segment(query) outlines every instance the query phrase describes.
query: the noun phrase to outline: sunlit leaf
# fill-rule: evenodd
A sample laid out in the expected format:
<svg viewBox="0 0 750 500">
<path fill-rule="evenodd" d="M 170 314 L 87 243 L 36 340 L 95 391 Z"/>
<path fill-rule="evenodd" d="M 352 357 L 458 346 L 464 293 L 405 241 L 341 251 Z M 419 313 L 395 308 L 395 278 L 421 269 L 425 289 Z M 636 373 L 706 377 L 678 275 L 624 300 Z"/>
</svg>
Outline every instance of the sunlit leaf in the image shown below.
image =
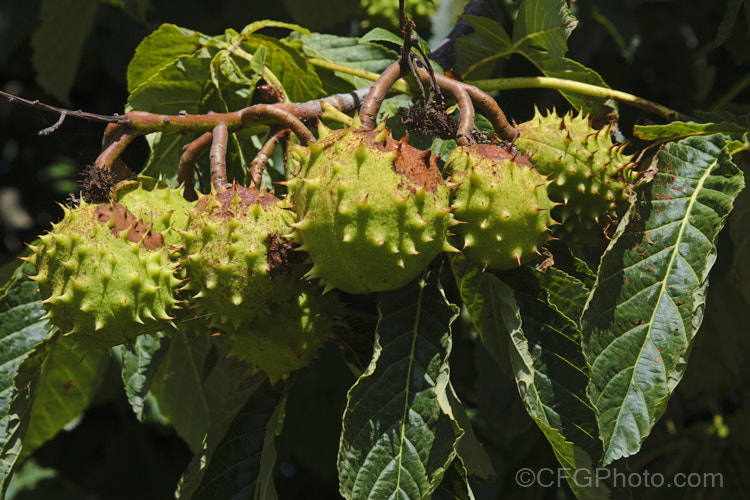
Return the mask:
<svg viewBox="0 0 750 500">
<path fill-rule="evenodd" d="M 700 325 L 703 315 L 708 274 L 715 260 L 715 244 L 718 233 L 732 208 L 733 201 L 743 186 L 742 176 L 725 151 L 727 136 L 692 137 L 663 146 L 656 159 L 658 170 L 652 182 L 645 185 L 637 194 L 637 200 L 620 225 L 614 239 L 602 258 L 599 275 L 583 316 L 583 347 L 592 372 L 587 394 L 596 409 L 601 439 L 604 445 L 603 465 L 636 452 L 664 410 L 667 400 L 682 376 L 687 362 L 687 351 Z"/>
</svg>

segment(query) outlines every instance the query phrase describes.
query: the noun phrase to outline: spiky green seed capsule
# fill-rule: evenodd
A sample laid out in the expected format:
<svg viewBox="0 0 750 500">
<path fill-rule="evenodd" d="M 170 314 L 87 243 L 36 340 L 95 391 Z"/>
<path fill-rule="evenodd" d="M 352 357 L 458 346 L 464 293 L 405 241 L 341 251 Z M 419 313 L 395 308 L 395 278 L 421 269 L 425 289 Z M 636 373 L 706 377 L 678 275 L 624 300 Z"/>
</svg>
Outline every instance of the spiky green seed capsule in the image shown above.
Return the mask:
<svg viewBox="0 0 750 500">
<path fill-rule="evenodd" d="M 164 246 L 162 234 L 151 230 L 148 225 L 137 219 L 121 204 L 88 204 L 84 202 L 76 209 L 64 207 L 65 217 L 41 238 L 41 244 L 35 248 L 35 253 L 29 260 L 37 265 L 37 275 L 32 277 L 37 281 L 48 319 L 65 334 L 75 337 L 86 347 L 109 347 L 125 343 L 144 333 L 159 331 L 161 321 L 172 319 L 170 313 L 177 302 L 173 294 L 181 282 L 174 276 L 177 265 L 170 260 L 169 253 Z"/>
<path fill-rule="evenodd" d="M 324 342 L 332 336 L 332 316 L 330 302 L 306 287 L 298 290 L 291 289 L 286 299 L 271 306 L 270 314 L 260 316 L 248 327 L 228 334 L 228 339 L 232 346 L 231 354 L 252 363 L 260 370 L 265 372 L 273 384 L 290 373 L 308 365 L 317 354 Z"/>
<path fill-rule="evenodd" d="M 451 180 L 460 184 L 453 197 L 454 214 L 457 220 L 464 223 L 457 226 L 456 231 L 463 240 L 464 251 L 469 259 L 484 267 L 501 270 L 513 268 L 533 259 L 538 250 L 549 238 L 549 227 L 553 222 L 550 215 L 551 204 L 546 191 L 546 180 L 534 170 L 527 157 L 516 154 L 501 146 L 485 144 L 456 148 L 447 160 L 445 171 L 451 174 Z"/>
<path fill-rule="evenodd" d="M 190 216 L 190 221 L 184 234 L 184 259 L 190 289 L 197 292 L 193 303 L 208 315 L 209 323 L 215 325 L 230 324 L 236 328 L 268 310 L 269 305 L 285 297 L 290 283 L 289 260 L 293 252 L 287 237 L 292 230 L 290 225 L 294 222 L 294 213 L 279 199 L 267 192 L 235 185 L 229 190 L 202 196 Z"/>
<path fill-rule="evenodd" d="M 152 230 L 163 233 L 166 245 L 176 245 L 181 244 L 182 238 L 180 232 L 186 228 L 188 221 L 188 215 L 195 204 L 184 199 L 181 190 L 171 188 L 162 181 L 146 177 L 142 177 L 135 181 L 122 182 L 118 185 L 113 195 L 114 199 L 128 208 L 128 210 L 145 223 L 151 226 Z"/>
<path fill-rule="evenodd" d="M 446 245 L 446 230 L 452 222 L 449 210 L 449 191 L 437 167 L 436 156 L 393 139 L 383 124 L 372 131 L 363 130 L 356 119 L 353 128 L 333 131 L 321 127 L 320 141 L 310 145 L 309 156 L 296 176 L 289 181 L 299 221 L 295 226 L 295 235 L 309 255 L 314 265 L 307 277 L 322 279 L 327 288 L 338 288 L 350 293 L 365 293 L 399 288 L 415 278 Z"/>
<path fill-rule="evenodd" d="M 631 156 L 622 154 L 624 145 L 612 143 L 610 126 L 599 130 L 593 129 L 589 120 L 581 114 L 574 116 L 571 112 L 562 117 L 553 112 L 543 116 L 536 109 L 534 119 L 518 125 L 521 134 L 514 144 L 531 157 L 536 169 L 553 182 L 548 188 L 550 200 L 560 204 L 553 211 L 554 218 L 562 223 L 554 233 L 574 248 L 594 244 L 602 235 L 603 228 L 616 220 L 618 207 L 630 196 L 627 179 L 634 165 Z"/>
</svg>

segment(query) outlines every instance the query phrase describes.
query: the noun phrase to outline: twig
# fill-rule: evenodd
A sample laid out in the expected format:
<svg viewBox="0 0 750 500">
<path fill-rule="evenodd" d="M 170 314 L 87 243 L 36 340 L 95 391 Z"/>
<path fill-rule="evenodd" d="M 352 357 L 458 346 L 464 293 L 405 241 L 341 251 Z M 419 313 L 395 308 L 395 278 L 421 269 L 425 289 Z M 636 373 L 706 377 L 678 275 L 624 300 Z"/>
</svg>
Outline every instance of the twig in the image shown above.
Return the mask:
<svg viewBox="0 0 750 500">
<path fill-rule="evenodd" d="M 56 123 L 51 126 L 44 129 L 38 132 L 38 135 L 45 136 L 49 135 L 58 129 L 62 124 L 68 112 L 62 111 Z"/>
<path fill-rule="evenodd" d="M 211 144 L 213 135 L 212 132 L 206 132 L 195 140 L 187 144 L 183 148 L 184 152 L 181 156 L 178 167 L 178 183 L 184 186 L 183 196 L 186 200 L 191 201 L 197 200 L 198 196 L 195 190 L 194 177 L 195 163 L 205 152 Z"/>
<path fill-rule="evenodd" d="M 226 152 L 228 141 L 228 129 L 226 123 L 219 122 L 213 130 L 213 138 L 210 153 L 210 161 L 211 183 L 216 191 L 220 192 L 226 189 L 227 180 L 226 165 Z"/>
<path fill-rule="evenodd" d="M 250 175 L 252 184 L 260 188 L 262 181 L 262 175 L 268 160 L 276 147 L 279 143 L 287 139 L 289 135 L 289 129 L 281 128 L 277 126 L 272 126 L 269 131 L 267 138 L 265 142 L 250 164 Z"/>
<path fill-rule="evenodd" d="M 127 179 L 134 176 L 134 173 L 119 156 L 113 160 L 109 168 L 110 173 L 115 179 L 122 180 Z M 122 125 L 115 123 L 109 123 L 105 129 L 102 140 L 102 153 L 110 146 L 112 142 L 116 140 L 122 128 Z"/>
<path fill-rule="evenodd" d="M 128 178 L 134 174 L 119 157 L 126 148 L 137 136 L 129 127 L 120 124 L 112 123 L 106 128 L 102 143 L 103 145 L 103 151 L 97 158 L 93 167 L 105 169 L 111 172 L 115 178 L 123 180 Z"/>
<path fill-rule="evenodd" d="M 170 115 L 158 114 L 141 111 L 133 111 L 126 114 L 127 124 L 139 135 L 155 132 L 180 133 L 193 132 L 204 132 L 208 129 L 212 129 L 223 123 L 231 133 L 251 125 L 280 123 L 291 129 L 303 143 L 316 141 L 314 136 L 297 117 L 286 109 L 284 104 L 257 104 L 234 112 L 226 113 L 210 113 L 203 115 Z"/>
<path fill-rule="evenodd" d="M 40 110 L 69 115 L 78 118 L 94 121 L 110 123 L 122 123 L 124 118 L 120 115 L 102 115 L 75 110 L 66 109 L 46 104 L 36 100 L 33 101 L 1 91 L 0 95 L 7 98 L 10 103 L 17 103 Z"/>
<path fill-rule="evenodd" d="M 388 66 L 378 79 L 373 85 L 362 106 L 360 112 L 360 118 L 363 128 L 367 130 L 371 130 L 375 128 L 379 109 L 388 91 L 392 86 L 394 82 L 400 78 L 402 74 L 402 66 L 400 60 Z"/>
</svg>

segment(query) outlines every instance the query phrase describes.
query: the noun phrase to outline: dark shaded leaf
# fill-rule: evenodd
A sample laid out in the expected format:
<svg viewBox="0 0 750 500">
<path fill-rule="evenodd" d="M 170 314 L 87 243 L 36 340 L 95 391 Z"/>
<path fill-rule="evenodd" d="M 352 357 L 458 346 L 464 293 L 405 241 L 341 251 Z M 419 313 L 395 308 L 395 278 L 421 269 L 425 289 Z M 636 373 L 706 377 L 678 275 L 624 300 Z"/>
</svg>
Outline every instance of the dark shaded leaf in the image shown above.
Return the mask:
<svg viewBox="0 0 750 500">
<path fill-rule="evenodd" d="M 512 300 L 512 292 L 497 276 L 490 272 L 484 272 L 478 267 L 472 264 L 462 255 L 458 255 L 452 262 L 452 268 L 462 300 L 468 310 L 475 328 L 479 334 L 484 346 L 503 371 L 508 371 L 510 366 L 509 351 L 509 328 L 505 322 L 505 318 L 514 316 L 515 312 L 512 308 L 514 302 L 503 295 L 509 293 Z"/>
<path fill-rule="evenodd" d="M 264 376 L 248 380 L 245 390 L 239 391 L 229 406 L 225 415 L 209 431 L 202 450 L 195 456 L 183 478 L 180 490 L 180 499 L 229 499 L 252 498 L 264 500 L 277 498 L 273 483 L 273 473 L 276 454 L 274 444 L 275 434 L 284 414 L 285 391 L 283 387 L 272 388 Z"/>
<path fill-rule="evenodd" d="M 202 448 L 204 437 L 211 427 L 223 414 L 223 408 L 233 397 L 248 369 L 247 365 L 240 363 L 233 363 L 232 359 L 226 357 L 229 350 L 227 346 L 203 332 L 196 332 L 191 328 L 186 328 L 182 331 L 175 333 L 169 343 L 169 347 L 151 382 L 150 392 L 157 400 L 160 412 L 169 419 L 176 431 L 188 444 L 195 454 Z"/>
<path fill-rule="evenodd" d="M 37 75 L 37 81 L 40 86 L 64 103 L 69 103 L 68 94 L 73 84 L 85 42 L 92 28 L 100 1 L 96 0 L 43 0 L 41 8 L 41 23 L 32 36 L 32 46 L 34 50 L 32 62 Z"/>
<path fill-rule="evenodd" d="M 505 292 L 502 296 L 508 308 L 517 312 L 504 318 L 512 341 L 511 360 L 519 392 L 528 412 L 552 446 L 554 454 L 564 470 L 569 485 L 579 498 L 608 498 L 608 491 L 604 484 L 582 483 L 575 478 L 594 477 L 594 469 L 601 454 L 601 443 L 597 440 L 598 432 L 594 410 L 587 400 L 588 369 L 580 344 L 580 333 L 576 324 L 551 305 L 548 295 L 539 282 L 538 273 L 528 268 L 521 268 L 516 272 L 504 274 L 504 279 L 511 287 L 504 284 Z"/>
<path fill-rule="evenodd" d="M 25 275 L 35 274 L 34 266 L 23 262 L 16 270 L 8 284 L 0 290 L 0 434 L 0 446 L 4 449 L 9 446 L 7 439 L 8 433 L 19 425 L 19 416 L 10 412 L 11 398 L 14 393 L 14 378 L 20 364 L 33 350 L 35 345 L 52 335 L 47 322 L 40 319 L 43 314 L 37 284 Z M 0 472 L 7 477 L 14 462 L 15 458 L 11 460 L 0 460 Z M 16 453 L 20 451 L 21 440 L 16 440 L 14 445 L 19 447 Z"/>
</svg>

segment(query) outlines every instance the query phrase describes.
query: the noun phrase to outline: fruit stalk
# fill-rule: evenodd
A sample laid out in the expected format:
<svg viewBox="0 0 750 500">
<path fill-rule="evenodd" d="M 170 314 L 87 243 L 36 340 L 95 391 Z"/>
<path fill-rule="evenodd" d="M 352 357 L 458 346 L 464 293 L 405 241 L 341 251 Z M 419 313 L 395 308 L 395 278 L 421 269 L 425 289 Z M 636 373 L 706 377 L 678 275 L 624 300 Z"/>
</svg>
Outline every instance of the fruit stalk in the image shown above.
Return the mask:
<svg viewBox="0 0 750 500">
<path fill-rule="evenodd" d="M 228 141 L 228 130 L 225 123 L 220 123 L 213 129 L 213 138 L 210 153 L 210 162 L 211 182 L 215 190 L 218 192 L 225 190 L 227 185 L 226 162 L 226 152 Z"/>
<path fill-rule="evenodd" d="M 375 128 L 379 109 L 388 91 L 392 86 L 403 74 L 403 69 L 400 61 L 397 61 L 384 70 L 380 77 L 376 80 L 361 107 L 360 112 L 360 118 L 362 126 L 365 130 L 372 130 Z"/>
<path fill-rule="evenodd" d="M 262 181 L 262 175 L 266 164 L 275 147 L 281 142 L 287 140 L 289 135 L 289 129 L 272 126 L 269 131 L 268 136 L 264 144 L 251 162 L 249 171 L 252 184 L 260 189 Z"/>
<path fill-rule="evenodd" d="M 211 144 L 213 136 L 212 132 L 206 132 L 193 141 L 187 144 L 183 148 L 184 151 L 180 159 L 178 167 L 178 183 L 184 186 L 184 190 L 183 194 L 186 200 L 191 201 L 195 201 L 199 198 L 195 189 L 193 177 L 195 168 L 195 163 L 209 148 Z"/>
</svg>

